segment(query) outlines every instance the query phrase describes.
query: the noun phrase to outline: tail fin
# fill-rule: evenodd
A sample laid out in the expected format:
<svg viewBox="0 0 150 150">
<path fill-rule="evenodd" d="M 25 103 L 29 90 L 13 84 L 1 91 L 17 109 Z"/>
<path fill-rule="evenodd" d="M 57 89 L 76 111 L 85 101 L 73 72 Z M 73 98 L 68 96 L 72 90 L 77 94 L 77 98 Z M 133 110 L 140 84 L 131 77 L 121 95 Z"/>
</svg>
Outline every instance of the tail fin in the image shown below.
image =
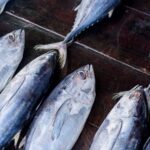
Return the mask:
<svg viewBox="0 0 150 150">
<path fill-rule="evenodd" d="M 33 48 L 36 50 L 44 50 L 57 51 L 59 54 L 59 59 L 60 67 L 63 68 L 64 68 L 65 64 L 66 64 L 67 54 L 67 44 L 64 42 L 60 42 L 51 44 L 43 45 L 37 45 Z"/>
</svg>

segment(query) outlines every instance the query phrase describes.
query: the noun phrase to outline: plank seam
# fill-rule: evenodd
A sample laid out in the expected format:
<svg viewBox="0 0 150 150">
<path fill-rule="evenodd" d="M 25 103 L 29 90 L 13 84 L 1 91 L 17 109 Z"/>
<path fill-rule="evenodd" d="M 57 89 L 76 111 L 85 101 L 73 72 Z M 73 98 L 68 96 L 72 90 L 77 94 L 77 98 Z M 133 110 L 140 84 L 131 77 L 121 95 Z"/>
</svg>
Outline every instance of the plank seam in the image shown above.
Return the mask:
<svg viewBox="0 0 150 150">
<path fill-rule="evenodd" d="M 124 7 L 128 9 L 136 12 L 147 16 L 150 17 L 150 14 L 145 12 L 141 10 L 139 10 L 135 8 L 125 5 Z"/>
</svg>

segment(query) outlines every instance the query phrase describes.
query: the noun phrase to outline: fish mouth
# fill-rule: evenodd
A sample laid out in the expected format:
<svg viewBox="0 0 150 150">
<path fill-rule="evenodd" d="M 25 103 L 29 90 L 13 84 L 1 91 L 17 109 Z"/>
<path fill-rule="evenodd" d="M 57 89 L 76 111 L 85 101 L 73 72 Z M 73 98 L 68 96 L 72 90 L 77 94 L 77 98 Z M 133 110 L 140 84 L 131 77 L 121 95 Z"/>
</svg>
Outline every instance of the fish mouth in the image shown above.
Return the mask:
<svg viewBox="0 0 150 150">
<path fill-rule="evenodd" d="M 93 65 L 89 64 L 87 64 L 84 68 L 84 70 L 91 72 L 93 72 Z"/>
<path fill-rule="evenodd" d="M 89 64 L 84 67 L 84 71 L 86 72 L 87 77 L 91 78 L 95 78 L 94 69 L 92 64 Z"/>
<path fill-rule="evenodd" d="M 89 67 L 89 71 L 94 73 L 94 70 L 93 65 L 90 64 Z"/>
<path fill-rule="evenodd" d="M 89 64 L 85 66 L 85 70 L 86 70 L 90 73 L 94 73 L 93 65 L 91 64 Z"/>
<path fill-rule="evenodd" d="M 19 35 L 20 38 L 25 37 L 25 30 L 23 29 L 19 29 L 20 34 Z"/>
<path fill-rule="evenodd" d="M 24 40 L 25 38 L 25 30 L 23 29 L 19 29 L 14 32 L 14 34 L 17 35 L 15 36 L 19 38 L 17 39 Z"/>
</svg>

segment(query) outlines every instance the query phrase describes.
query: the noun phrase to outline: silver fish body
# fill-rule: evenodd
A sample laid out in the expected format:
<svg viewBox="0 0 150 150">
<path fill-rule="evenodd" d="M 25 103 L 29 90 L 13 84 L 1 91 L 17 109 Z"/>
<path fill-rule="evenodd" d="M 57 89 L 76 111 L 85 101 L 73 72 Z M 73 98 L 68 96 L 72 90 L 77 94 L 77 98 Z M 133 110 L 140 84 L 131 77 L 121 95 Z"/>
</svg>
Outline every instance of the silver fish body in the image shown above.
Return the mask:
<svg viewBox="0 0 150 150">
<path fill-rule="evenodd" d="M 12 78 L 20 63 L 23 57 L 25 41 L 25 31 L 20 29 L 15 31 L 14 31 L 0 38 L 0 93 L 3 90 L 6 85 Z"/>
<path fill-rule="evenodd" d="M 32 125 L 28 135 L 25 147 L 25 150 L 70 150 L 73 146 L 78 138 L 83 128 L 92 107 L 95 97 L 95 79 L 93 69 L 91 65 L 86 66 L 81 68 L 75 71 L 71 74 L 66 77 L 53 91 L 44 103 L 37 115 Z"/>
<path fill-rule="evenodd" d="M 2 13 L 6 5 L 9 1 L 10 0 L 0 0 L 0 15 Z"/>
<path fill-rule="evenodd" d="M 43 55 L 42 55 L 31 62 L 20 71 L 7 86 L 3 91 L 0 96 L 0 149 L 6 146 L 11 140 L 14 136 L 23 126 L 26 121 L 30 118 L 30 114 L 33 112 L 33 108 L 37 106 L 40 101 L 41 97 L 45 92 L 48 88 L 54 68 L 55 68 L 56 60 L 56 53 L 47 53 Z"/>
<path fill-rule="evenodd" d="M 114 107 L 110 112 L 98 130 L 93 140 L 93 142 L 90 148 L 90 150 L 141 150 L 143 141 L 141 141 L 145 138 L 145 134 L 147 131 L 147 122 L 148 118 L 147 103 L 147 99 L 146 101 L 145 96 L 144 89 L 141 87 L 137 87 L 137 88 L 126 93 Z"/>
</svg>

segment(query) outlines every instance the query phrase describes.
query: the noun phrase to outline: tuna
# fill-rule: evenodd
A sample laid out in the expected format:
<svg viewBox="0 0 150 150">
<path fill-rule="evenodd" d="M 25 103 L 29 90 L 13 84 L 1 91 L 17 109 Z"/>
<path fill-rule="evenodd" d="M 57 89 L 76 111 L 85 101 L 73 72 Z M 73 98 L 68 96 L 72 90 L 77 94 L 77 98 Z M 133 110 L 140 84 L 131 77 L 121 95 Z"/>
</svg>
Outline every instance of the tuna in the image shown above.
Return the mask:
<svg viewBox="0 0 150 150">
<path fill-rule="evenodd" d="M 57 50 L 59 53 L 59 58 L 61 67 L 62 69 L 65 65 L 67 56 L 67 45 L 70 45 L 74 40 L 80 33 L 96 23 L 97 22 L 101 21 L 102 19 L 108 15 L 110 18 L 114 9 L 120 2 L 120 0 L 82 0 L 80 5 L 78 6 L 76 10 L 78 10 L 74 24 L 72 29 L 62 42 L 55 43 L 51 44 L 43 45 L 39 45 L 35 46 L 36 51 L 37 50 L 41 49 L 42 50 Z"/>
<path fill-rule="evenodd" d="M 14 31 L 0 38 L 0 92 L 2 91 L 7 84 L 12 78 L 20 63 L 23 57 L 25 41 L 25 34 L 24 30 L 19 29 L 19 30 Z"/>
<path fill-rule="evenodd" d="M 147 132 L 148 120 L 148 116 L 147 101 L 150 100 L 145 95 L 145 90 L 140 86 L 136 86 L 136 87 L 129 91 L 124 94 L 123 96 L 110 112 L 98 130 L 93 140 L 93 142 L 90 148 L 90 150 L 141 150 L 143 142 L 146 137 L 145 133 Z"/>
<path fill-rule="evenodd" d="M 0 0 L 0 15 L 2 13 L 6 5 L 9 1 L 10 0 Z"/>
<path fill-rule="evenodd" d="M 11 81 L 6 87 L 3 91 L 0 96 L 0 149 L 1 149 L 7 145 L 19 130 L 21 130 L 24 125 L 28 120 L 30 117 L 35 108 L 39 103 L 43 94 L 47 91 L 56 62 L 56 56 L 57 56 L 55 52 L 51 53 L 47 53 L 37 58 L 24 67 Z"/>
<path fill-rule="evenodd" d="M 37 114 L 34 120 L 30 130 L 28 134 L 25 146 L 25 150 L 71 150 L 73 146 L 77 140 L 82 130 L 90 112 L 95 98 L 95 79 L 93 69 L 91 65 L 87 65 L 75 71 L 71 74 L 66 77 L 53 91 L 43 104 Z"/>
</svg>

